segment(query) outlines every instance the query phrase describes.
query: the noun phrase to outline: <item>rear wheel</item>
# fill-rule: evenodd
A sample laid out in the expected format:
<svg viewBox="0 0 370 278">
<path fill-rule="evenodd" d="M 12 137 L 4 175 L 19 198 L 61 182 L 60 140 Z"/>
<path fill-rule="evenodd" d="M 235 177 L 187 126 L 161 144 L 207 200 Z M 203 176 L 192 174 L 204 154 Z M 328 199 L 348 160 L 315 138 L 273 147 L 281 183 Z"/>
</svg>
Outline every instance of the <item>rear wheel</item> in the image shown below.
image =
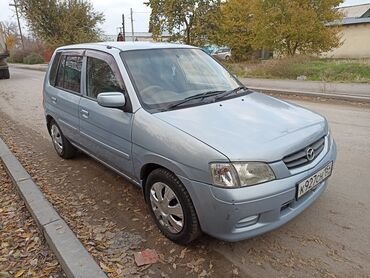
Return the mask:
<svg viewBox="0 0 370 278">
<path fill-rule="evenodd" d="M 9 79 L 10 77 L 9 69 L 1 69 L 0 72 L 0 79 Z"/>
<path fill-rule="evenodd" d="M 171 172 L 163 168 L 159 168 L 150 173 L 148 177 L 145 189 L 145 196 L 149 210 L 157 226 L 166 237 L 175 242 L 181 244 L 188 244 L 199 236 L 201 232 L 196 212 L 188 192 L 187 191 L 179 179 Z"/>
<path fill-rule="evenodd" d="M 50 133 L 54 147 L 56 151 L 59 156 L 65 159 L 69 159 L 74 157 L 76 153 L 76 149 L 68 140 L 63 134 L 60 128 L 54 120 L 50 123 Z"/>
</svg>

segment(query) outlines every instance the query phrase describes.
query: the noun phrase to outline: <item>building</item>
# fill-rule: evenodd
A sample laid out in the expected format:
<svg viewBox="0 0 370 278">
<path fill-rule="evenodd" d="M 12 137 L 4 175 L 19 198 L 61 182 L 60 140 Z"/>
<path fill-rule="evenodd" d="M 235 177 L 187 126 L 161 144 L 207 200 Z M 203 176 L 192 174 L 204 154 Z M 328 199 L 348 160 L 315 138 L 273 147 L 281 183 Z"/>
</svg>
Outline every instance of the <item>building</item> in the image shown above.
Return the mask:
<svg viewBox="0 0 370 278">
<path fill-rule="evenodd" d="M 335 25 L 341 25 L 341 37 L 342 45 L 339 47 L 329 52 L 324 54 L 325 57 L 338 58 L 370 58 L 370 4 L 365 4 L 352 6 L 342 7 L 338 9 L 344 14 L 344 18 L 339 22 L 335 22 L 331 24 Z"/>
</svg>

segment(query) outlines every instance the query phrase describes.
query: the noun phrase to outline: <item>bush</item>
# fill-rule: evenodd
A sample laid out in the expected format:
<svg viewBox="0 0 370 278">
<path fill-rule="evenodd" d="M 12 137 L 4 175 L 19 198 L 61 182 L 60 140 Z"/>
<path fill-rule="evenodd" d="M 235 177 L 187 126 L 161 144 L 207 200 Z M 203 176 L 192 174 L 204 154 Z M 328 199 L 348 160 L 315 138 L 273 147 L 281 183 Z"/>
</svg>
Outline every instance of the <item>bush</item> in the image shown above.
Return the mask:
<svg viewBox="0 0 370 278">
<path fill-rule="evenodd" d="M 370 83 L 370 59 L 321 59 L 317 57 L 300 56 L 299 55 L 292 57 L 287 57 L 257 62 L 253 61 L 238 63 L 226 63 L 226 67 L 232 71 L 235 74 L 241 77 L 274 78 L 272 79 L 296 79 L 300 76 L 304 76 L 308 79 L 306 80 L 336 82 L 359 82 Z"/>
<path fill-rule="evenodd" d="M 44 63 L 44 59 L 38 54 L 36 53 L 32 53 L 30 54 L 23 59 L 23 63 L 26 64 L 39 64 Z"/>
<path fill-rule="evenodd" d="M 260 64 L 253 65 L 247 69 L 247 74 L 249 74 L 264 78 L 274 78 L 291 79 L 295 79 L 301 75 L 310 75 L 306 70 L 305 66 L 315 59 L 307 56 L 295 56 L 293 57 L 287 57 L 275 59 L 268 60 L 264 61 Z"/>
<path fill-rule="evenodd" d="M 23 59 L 31 53 L 31 51 L 29 50 L 25 50 L 17 49 L 13 51 L 11 51 L 10 56 L 8 60 L 8 62 L 13 63 L 23 63 Z"/>
</svg>

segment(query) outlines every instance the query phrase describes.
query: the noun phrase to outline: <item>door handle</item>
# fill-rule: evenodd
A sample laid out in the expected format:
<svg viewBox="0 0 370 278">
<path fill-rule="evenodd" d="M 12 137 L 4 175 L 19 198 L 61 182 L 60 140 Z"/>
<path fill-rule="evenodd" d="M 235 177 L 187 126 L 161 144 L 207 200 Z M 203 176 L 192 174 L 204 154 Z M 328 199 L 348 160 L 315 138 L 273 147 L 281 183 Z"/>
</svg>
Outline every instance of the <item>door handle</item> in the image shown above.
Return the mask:
<svg viewBox="0 0 370 278">
<path fill-rule="evenodd" d="M 89 112 L 86 110 L 82 109 L 81 112 L 82 117 L 86 119 L 90 118 L 89 117 Z"/>
<path fill-rule="evenodd" d="M 57 98 L 53 96 L 51 98 L 52 103 L 56 104 L 57 102 Z"/>
</svg>

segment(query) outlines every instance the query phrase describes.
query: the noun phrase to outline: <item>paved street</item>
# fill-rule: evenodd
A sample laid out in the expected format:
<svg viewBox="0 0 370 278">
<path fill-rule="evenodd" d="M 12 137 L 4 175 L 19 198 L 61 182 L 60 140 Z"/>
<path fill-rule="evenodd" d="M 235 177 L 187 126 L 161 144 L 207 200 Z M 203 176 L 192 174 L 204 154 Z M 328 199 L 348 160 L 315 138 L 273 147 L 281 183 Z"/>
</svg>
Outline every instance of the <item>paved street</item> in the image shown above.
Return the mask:
<svg viewBox="0 0 370 278">
<path fill-rule="evenodd" d="M 101 165 L 82 154 L 73 160 L 65 161 L 58 158 L 51 145 L 45 126 L 42 107 L 42 91 L 43 72 L 11 68 L 11 80 L 0 80 L 0 135 L 12 148 L 31 173 L 74 231 L 84 238 L 84 226 L 91 225 L 93 232 L 106 222 L 118 229 L 114 235 L 120 235 L 118 231 L 126 231 L 130 235 L 136 235 L 142 239 L 141 247 L 156 249 L 163 256 L 161 264 L 155 265 L 143 272 L 152 277 L 180 277 L 184 276 L 197 277 L 202 273 L 214 277 L 286 277 L 290 276 L 309 277 L 370 277 L 370 181 L 370 108 L 330 102 L 314 102 L 295 100 L 290 101 L 309 108 L 327 117 L 338 146 L 338 158 L 328 190 L 308 209 L 294 220 L 277 230 L 262 236 L 236 243 L 227 243 L 205 236 L 185 249 L 172 243 L 163 237 L 153 225 L 147 214 L 140 190 Z M 98 261 L 100 252 L 106 257 L 113 253 L 109 248 L 102 251 L 94 245 L 88 245 L 91 240 L 84 242 Z M 133 267 L 129 260 L 125 265 Z"/>
</svg>

